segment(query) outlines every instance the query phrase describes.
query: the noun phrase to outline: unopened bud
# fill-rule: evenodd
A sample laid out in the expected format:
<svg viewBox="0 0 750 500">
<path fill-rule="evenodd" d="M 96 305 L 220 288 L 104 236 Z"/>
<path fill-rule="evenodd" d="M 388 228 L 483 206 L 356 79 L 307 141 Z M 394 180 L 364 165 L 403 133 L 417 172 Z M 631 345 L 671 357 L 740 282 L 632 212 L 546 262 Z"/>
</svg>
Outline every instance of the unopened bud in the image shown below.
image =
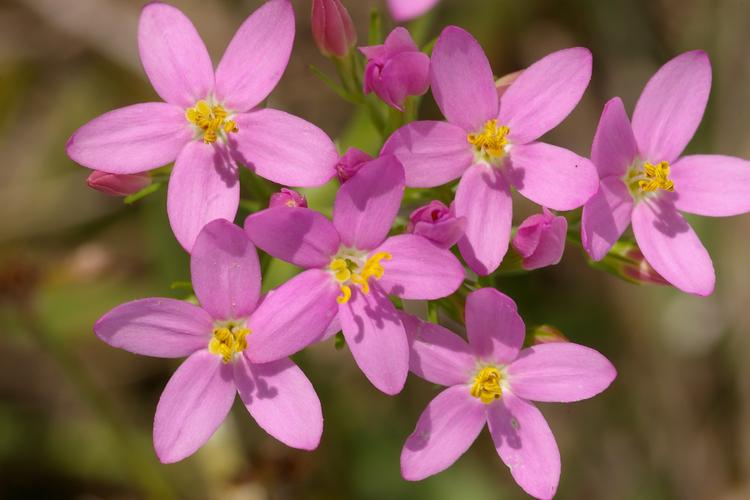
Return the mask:
<svg viewBox="0 0 750 500">
<path fill-rule="evenodd" d="M 452 207 L 449 207 L 439 201 L 435 200 L 427 204 L 418 208 L 411 213 L 407 227 L 407 232 L 422 236 L 429 240 L 437 246 L 446 249 L 450 248 L 464 236 L 466 221 L 464 217 L 456 217 Z"/>
<path fill-rule="evenodd" d="M 351 147 L 346 152 L 339 160 L 336 166 L 337 175 L 340 182 L 343 183 L 353 177 L 362 166 L 373 159 L 370 155 L 359 149 Z"/>
<path fill-rule="evenodd" d="M 345 57 L 355 45 L 357 36 L 352 20 L 347 10 L 339 0 L 312 0 L 312 31 L 315 42 L 322 54 L 328 57 L 334 56 L 341 58 Z"/>
<path fill-rule="evenodd" d="M 515 72 L 507 74 L 499 78 L 495 83 L 499 97 L 502 97 L 503 95 L 508 89 L 515 80 L 522 74 L 523 70 L 520 70 Z"/>
<path fill-rule="evenodd" d="M 114 174 L 98 171 L 93 171 L 89 176 L 86 181 L 89 187 L 96 190 L 111 196 L 126 196 L 134 194 L 140 191 L 151 184 L 151 177 L 148 173 L 130 174 Z"/>
<path fill-rule="evenodd" d="M 532 270 L 557 264 L 561 260 L 565 247 L 567 231 L 567 221 L 564 217 L 554 215 L 547 208 L 543 208 L 543 213 L 530 216 L 519 226 L 517 232 L 512 241 L 512 246 L 523 259 L 523 269 Z"/>
<path fill-rule="evenodd" d="M 307 208 L 308 204 L 306 198 L 301 194 L 293 190 L 286 188 L 282 188 L 279 192 L 273 193 L 270 197 L 269 204 L 269 208 L 280 207 L 296 207 Z"/>
<path fill-rule="evenodd" d="M 546 324 L 544 324 L 539 326 L 532 328 L 530 332 L 531 345 L 535 345 L 559 342 L 569 342 L 569 340 L 560 330 L 553 326 Z"/>
</svg>

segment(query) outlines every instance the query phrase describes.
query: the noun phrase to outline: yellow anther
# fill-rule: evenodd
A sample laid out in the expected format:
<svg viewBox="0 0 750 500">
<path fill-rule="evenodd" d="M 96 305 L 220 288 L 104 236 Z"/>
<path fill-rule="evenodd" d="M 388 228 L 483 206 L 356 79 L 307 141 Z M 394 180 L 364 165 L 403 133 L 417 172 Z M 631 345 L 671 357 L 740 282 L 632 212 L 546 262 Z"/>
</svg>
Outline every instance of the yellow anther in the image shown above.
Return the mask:
<svg viewBox="0 0 750 500">
<path fill-rule="evenodd" d="M 250 329 L 238 324 L 229 322 L 225 325 L 214 328 L 212 337 L 209 343 L 208 350 L 213 354 L 221 356 L 224 363 L 228 363 L 233 359 L 234 355 L 243 351 L 247 348 L 247 335 L 251 333 Z"/>
<path fill-rule="evenodd" d="M 350 287 L 346 285 L 341 285 L 340 288 L 342 295 L 338 296 L 336 301 L 340 304 L 344 304 L 348 302 L 350 300 L 352 292 Z"/>
<path fill-rule="evenodd" d="M 210 105 L 206 100 L 201 100 L 196 103 L 195 107 L 187 109 L 185 113 L 186 119 L 202 131 L 203 135 L 203 141 L 208 144 L 216 142 L 219 137 L 219 132 L 226 133 L 234 133 L 238 131 L 238 127 L 235 121 L 231 120 L 227 120 L 228 112 L 220 105 Z"/>
<path fill-rule="evenodd" d="M 483 403 L 488 404 L 501 397 L 502 393 L 501 383 L 502 379 L 502 375 L 499 369 L 491 366 L 486 366 L 479 371 L 474 380 L 470 393 L 474 397 L 480 399 Z"/>
<path fill-rule="evenodd" d="M 389 260 L 393 257 L 387 252 L 378 252 L 368 258 L 360 270 L 360 264 L 349 258 L 342 258 L 338 257 L 332 260 L 328 267 L 333 273 L 335 279 L 340 283 L 340 287 L 342 294 L 337 299 L 340 304 L 345 304 L 351 299 L 352 292 L 350 284 L 358 285 L 364 294 L 369 294 L 370 290 L 370 286 L 368 280 L 372 277 L 379 279 L 384 275 L 384 269 L 379 261 L 384 260 Z"/>
<path fill-rule="evenodd" d="M 653 192 L 660 189 L 670 192 L 674 192 L 674 182 L 669 178 L 670 172 L 669 162 L 663 161 L 655 165 L 648 162 L 644 163 L 643 170 L 644 179 L 639 180 L 638 185 L 641 190 L 645 192 Z"/>
<path fill-rule="evenodd" d="M 490 158 L 488 159 L 495 159 L 503 157 L 506 153 L 505 149 L 508 144 L 507 136 L 510 130 L 507 126 L 499 126 L 496 119 L 492 119 L 485 123 L 481 132 L 468 134 L 467 141 L 475 147 L 478 152 Z"/>
</svg>

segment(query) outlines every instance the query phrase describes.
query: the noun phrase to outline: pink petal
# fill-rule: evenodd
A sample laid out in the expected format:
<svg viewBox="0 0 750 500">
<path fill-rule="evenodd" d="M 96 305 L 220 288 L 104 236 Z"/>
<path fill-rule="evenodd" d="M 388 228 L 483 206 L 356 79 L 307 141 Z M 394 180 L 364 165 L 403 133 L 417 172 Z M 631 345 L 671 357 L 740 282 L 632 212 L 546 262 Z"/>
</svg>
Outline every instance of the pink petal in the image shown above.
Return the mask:
<svg viewBox="0 0 750 500">
<path fill-rule="evenodd" d="M 482 288 L 469 294 L 466 300 L 466 326 L 469 343 L 476 356 L 486 361 L 501 364 L 508 364 L 516 358 L 525 338 L 525 328 L 524 323 L 517 311 L 516 306 L 512 299 L 495 289 L 491 288 Z"/>
<path fill-rule="evenodd" d="M 401 391 L 406 380 L 409 368 L 409 348 L 404 327 L 394 306 L 378 286 L 372 283 L 369 294 L 365 295 L 357 288 L 352 288 L 352 296 L 348 302 L 339 306 L 339 318 L 347 345 L 359 367 L 371 383 L 381 391 L 389 395 L 395 395 Z"/>
<path fill-rule="evenodd" d="M 508 467 L 517 484 L 528 494 L 539 499 L 551 499 L 555 494 L 559 481 L 561 465 L 559 451 L 554 437 L 544 417 L 534 405 L 521 399 L 506 390 L 500 400 L 487 406 L 487 421 L 496 449 L 502 460 Z"/>
<path fill-rule="evenodd" d="M 430 58 L 422 52 L 406 52 L 394 56 L 384 65 L 380 78 L 380 84 L 375 89 L 378 94 L 387 104 L 391 105 L 397 109 L 402 110 L 406 97 L 426 94 L 430 84 L 429 68 L 430 64 Z"/>
<path fill-rule="evenodd" d="M 601 180 L 599 189 L 596 194 L 587 201 L 583 209 L 581 227 L 581 239 L 584 247 L 593 260 L 598 261 L 604 258 L 611 248 L 619 239 L 630 224 L 633 203 L 633 199 L 623 181 L 620 177 L 607 177 Z"/>
<path fill-rule="evenodd" d="M 340 322 L 337 313 L 328 326 L 325 330 L 322 336 L 320 341 L 322 342 L 327 340 L 334 336 L 342 330 Z"/>
<path fill-rule="evenodd" d="M 251 240 L 260 248 L 274 257 L 294 264 L 303 268 L 318 268 L 327 266 L 340 246 L 340 238 L 332 223 L 320 213 L 307 208 L 285 207 L 275 207 L 251 214 L 245 221 L 245 229 Z"/>
<path fill-rule="evenodd" d="M 248 326 L 252 332 L 247 338 L 248 346 L 245 354 L 252 363 L 268 363 L 291 355 L 319 340 L 337 312 L 336 298 L 340 292 L 330 274 L 326 271 L 311 269 L 300 274 L 276 289 L 264 299 L 248 320 Z"/>
<path fill-rule="evenodd" d="M 498 97 L 491 68 L 486 56 L 478 42 L 467 31 L 455 26 L 449 26 L 443 30 L 434 47 L 431 60 L 431 74 L 433 95 L 444 116 L 450 122 L 461 127 L 466 131 L 475 131 L 480 129 L 485 122 L 496 117 L 498 112 Z"/>
<path fill-rule="evenodd" d="M 521 351 L 518 357 L 508 368 L 508 381 L 514 394 L 528 400 L 547 402 L 572 402 L 590 398 L 604 391 L 616 377 L 616 369 L 601 353 L 587 347 L 568 342 L 558 342 L 532 346 Z"/>
<path fill-rule="evenodd" d="M 620 97 L 616 97 L 607 102 L 602 113 L 593 141 L 591 153 L 591 159 L 598 171 L 600 177 L 614 176 L 623 177 L 629 167 L 638 155 L 638 149 L 630 122 Z"/>
<path fill-rule="evenodd" d="M 264 109 L 236 115 L 235 119 L 239 128 L 239 133 L 230 135 L 230 149 L 235 160 L 249 168 L 258 175 L 277 183 L 289 186 L 319 186 L 331 179 L 336 173 L 335 166 L 338 161 L 338 154 L 332 141 L 321 129 L 302 119 L 281 111 L 270 109 Z M 287 0 L 274 0 L 278 2 Z"/>
<path fill-rule="evenodd" d="M 425 322 L 410 314 L 402 313 L 400 317 L 405 328 L 410 347 L 409 367 L 411 372 L 432 383 L 447 386 L 465 384 L 471 379 L 472 373 L 476 367 L 475 357 L 466 341 L 454 333 L 437 324 Z"/>
<path fill-rule="evenodd" d="M 473 162 L 474 156 L 467 139 L 467 134 L 462 128 L 446 122 L 428 121 L 417 121 L 406 125 L 393 133 L 382 148 L 381 154 L 394 154 L 404 166 L 407 187 L 432 187 L 444 184 L 458 178 Z"/>
<path fill-rule="evenodd" d="M 507 251 L 510 238 L 512 218 L 512 201 L 509 186 L 499 171 L 484 165 L 475 165 L 468 169 L 462 177 L 457 188 L 454 207 L 457 217 L 464 217 L 466 221 L 465 235 L 458 243 L 461 254 L 470 268 L 479 275 L 487 275 L 493 272 L 499 265 Z"/>
<path fill-rule="evenodd" d="M 114 110 L 99 116 L 81 127 L 71 136 L 66 146 L 66 152 L 71 159 L 85 167 L 115 174 L 129 174 L 141 172 L 163 166 L 175 160 L 180 151 L 191 139 L 193 134 L 184 116 L 184 110 L 170 104 L 162 103 L 142 103 Z"/>
<path fill-rule="evenodd" d="M 675 206 L 679 210 L 700 215 L 713 216 L 732 216 L 750 211 L 750 162 L 740 158 L 718 155 L 694 155 L 680 158 L 672 167 L 671 177 L 675 184 L 675 190 L 678 195 L 675 200 Z"/>
<path fill-rule="evenodd" d="M 643 202 L 636 205 L 632 217 L 632 225 L 636 240 L 647 261 L 661 276 L 677 288 L 685 292 L 705 296 L 712 294 L 715 282 L 715 275 L 711 258 L 692 228 L 670 203 L 664 200 L 653 200 L 649 202 Z"/>
<path fill-rule="evenodd" d="M 532 143 L 513 146 L 510 155 L 512 163 L 512 183 L 521 194 L 535 203 L 556 210 L 570 210 L 580 207 L 597 191 L 599 182 L 596 169 L 590 161 L 566 149 L 543 143 Z"/>
<path fill-rule="evenodd" d="M 286 358 L 266 364 L 252 364 L 242 355 L 234 365 L 234 372 L 238 390 L 241 398 L 251 415 L 262 428 L 272 436 L 290 447 L 307 450 L 316 449 L 320 441 L 323 429 L 323 419 L 321 405 L 314 388 L 303 372 L 290 360 Z"/>
<path fill-rule="evenodd" d="M 379 283 L 386 292 L 406 299 L 433 300 L 448 296 L 459 288 L 465 277 L 463 266 L 450 251 L 439 248 L 423 237 L 415 235 L 405 234 L 389 238 L 372 253 L 387 252 L 393 259 L 380 261 L 386 271 Z"/>
<path fill-rule="evenodd" d="M 486 421 L 484 404 L 470 395 L 469 387 L 465 385 L 457 385 L 444 390 L 432 400 L 421 415 L 412 434 L 407 439 L 401 453 L 401 473 L 405 479 L 413 481 L 421 480 L 444 470 L 451 466 L 457 459 L 467 451 L 484 427 Z"/>
<path fill-rule="evenodd" d="M 261 275 L 258 258 L 255 248 L 243 230 L 230 222 L 219 219 L 206 225 L 197 238 L 191 254 L 191 276 L 195 293 L 202 307 L 218 320 L 238 319 L 248 316 L 256 306 L 260 295 Z"/>
<path fill-rule="evenodd" d="M 409 21 L 422 15 L 435 6 L 439 0 L 388 0 L 388 6 L 392 16 L 396 22 L 401 22 Z"/>
<path fill-rule="evenodd" d="M 499 122 L 510 128 L 510 138 L 514 144 L 524 144 L 535 140 L 561 123 L 579 103 L 590 81 L 592 68 L 592 55 L 588 49 L 578 47 L 556 51 L 546 56 L 524 70 L 503 95 L 500 104 Z"/>
<path fill-rule="evenodd" d="M 218 219 L 234 220 L 239 203 L 239 182 L 236 167 L 218 147 L 193 140 L 184 148 L 177 159 L 169 181 L 167 207 L 171 227 L 177 239 L 186 250 L 190 251 L 201 229 L 209 222 Z"/>
<path fill-rule="evenodd" d="M 216 70 L 216 97 L 225 104 L 227 108 L 236 111 L 246 111 L 253 108 L 266 98 L 278 83 L 288 63 L 294 39 L 295 29 L 294 13 L 290 0 L 270 0 L 262 5 L 247 18 L 237 31 L 226 50 Z"/>
<path fill-rule="evenodd" d="M 190 20 L 179 9 L 157 1 L 144 6 L 140 17 L 138 31 L 138 42 L 140 57 L 146 73 L 155 90 L 164 101 L 185 108 L 194 106 L 197 101 L 208 97 L 214 86 L 213 66 L 205 45 Z"/>
<path fill-rule="evenodd" d="M 170 358 L 184 357 L 208 345 L 213 325 L 211 316 L 202 309 L 186 302 L 167 298 L 150 298 L 129 302 L 116 307 L 100 318 L 94 326 L 94 332 L 98 337 L 109 345 L 142 355 Z"/>
<path fill-rule="evenodd" d="M 193 454 L 210 438 L 229 413 L 235 397 L 236 389 L 233 377 L 231 364 L 222 363 L 221 357 L 211 354 L 206 350 L 200 350 L 186 359 L 170 379 L 161 396 L 155 413 L 153 435 L 154 445 L 157 455 L 162 463 L 171 463 L 179 461 Z"/>
<path fill-rule="evenodd" d="M 682 54 L 672 59 L 659 69 L 646 85 L 638 101 L 633 114 L 633 130 L 638 143 L 642 159 L 653 162 L 664 161 L 673 162 L 677 159 L 693 136 L 702 118 L 708 100 L 711 84 L 711 66 L 707 54 L 702 51 L 690 51 Z"/>
<path fill-rule="evenodd" d="M 362 250 L 369 250 L 380 244 L 386 237 L 398 212 L 404 192 L 404 171 L 397 159 L 391 155 L 384 155 L 368 163 L 360 169 L 356 175 L 341 186 L 337 194 L 333 211 L 333 222 L 340 235 L 344 245 Z"/>
</svg>

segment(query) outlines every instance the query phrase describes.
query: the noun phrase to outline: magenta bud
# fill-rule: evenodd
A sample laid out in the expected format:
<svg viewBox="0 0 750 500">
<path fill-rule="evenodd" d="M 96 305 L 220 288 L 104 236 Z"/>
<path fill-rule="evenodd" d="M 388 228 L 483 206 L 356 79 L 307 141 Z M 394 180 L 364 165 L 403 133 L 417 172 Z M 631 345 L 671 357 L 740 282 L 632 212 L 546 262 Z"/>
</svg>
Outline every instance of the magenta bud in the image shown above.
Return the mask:
<svg viewBox="0 0 750 500">
<path fill-rule="evenodd" d="M 366 163 L 373 159 L 370 155 L 357 148 L 350 147 L 343 156 L 341 156 L 336 166 L 337 175 L 341 183 L 345 182 L 356 174 L 359 169 Z"/>
<path fill-rule="evenodd" d="M 512 241 L 513 248 L 519 253 L 523 260 L 523 269 L 532 270 L 557 264 L 561 260 L 565 246 L 567 231 L 567 221 L 564 217 L 555 215 L 543 207 L 543 213 L 530 216 L 520 225 L 515 236 Z"/>
<path fill-rule="evenodd" d="M 531 334 L 532 344 L 535 345 L 558 342 L 570 342 L 561 331 L 553 326 L 547 324 L 543 324 L 532 329 Z"/>
<path fill-rule="evenodd" d="M 397 27 L 386 38 L 384 45 L 363 47 L 359 49 L 367 59 L 365 70 L 363 92 L 367 94 L 374 92 L 384 102 L 397 110 L 402 111 L 407 96 L 422 95 L 427 92 L 430 82 L 430 60 L 428 56 L 419 50 L 408 31 L 402 27 Z"/>
<path fill-rule="evenodd" d="M 464 217 L 456 217 L 453 208 L 447 206 L 439 201 L 435 200 L 415 210 L 411 213 L 407 227 L 408 232 L 425 237 L 437 246 L 441 248 L 448 249 L 464 236 L 466 221 Z"/>
<path fill-rule="evenodd" d="M 312 31 L 315 42 L 322 54 L 328 57 L 335 56 L 341 58 L 346 56 L 355 45 L 357 36 L 352 20 L 347 10 L 339 0 L 312 0 Z"/>
<path fill-rule="evenodd" d="M 269 204 L 269 208 L 280 207 L 296 207 L 307 208 L 308 206 L 306 198 L 301 194 L 293 190 L 286 188 L 282 188 L 279 192 L 273 193 L 270 197 Z"/>
<path fill-rule="evenodd" d="M 151 184 L 151 177 L 148 173 L 130 174 L 113 174 L 94 170 L 89 176 L 86 181 L 89 187 L 96 190 L 111 196 L 127 196 L 138 192 Z"/>
</svg>

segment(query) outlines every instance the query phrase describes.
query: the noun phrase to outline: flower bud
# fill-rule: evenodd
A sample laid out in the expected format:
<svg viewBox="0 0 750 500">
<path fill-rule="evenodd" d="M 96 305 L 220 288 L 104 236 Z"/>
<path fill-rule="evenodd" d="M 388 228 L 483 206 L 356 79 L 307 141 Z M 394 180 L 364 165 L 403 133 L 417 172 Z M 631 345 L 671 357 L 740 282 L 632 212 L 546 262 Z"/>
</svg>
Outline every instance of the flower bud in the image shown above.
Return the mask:
<svg viewBox="0 0 750 500">
<path fill-rule="evenodd" d="M 151 177 L 148 173 L 130 174 L 113 174 L 94 170 L 89 176 L 86 181 L 89 187 L 96 190 L 111 196 L 127 196 L 138 192 L 151 184 Z"/>
<path fill-rule="evenodd" d="M 370 155 L 357 148 L 350 147 L 343 156 L 341 156 L 336 166 L 337 175 L 341 183 L 345 182 L 356 174 L 359 169 L 366 163 L 373 159 Z"/>
<path fill-rule="evenodd" d="M 530 216 L 520 225 L 515 236 L 512 241 L 513 248 L 519 253 L 523 260 L 523 269 L 531 270 L 557 264 L 561 260 L 565 246 L 567 231 L 567 221 L 564 217 L 554 215 L 547 209 L 543 207 L 543 213 Z"/>
<path fill-rule="evenodd" d="M 293 190 L 286 188 L 282 188 L 279 192 L 273 193 L 270 197 L 269 204 L 269 208 L 284 206 L 285 207 L 296 207 L 307 208 L 308 204 L 306 198 L 301 194 Z"/>
<path fill-rule="evenodd" d="M 430 82 L 429 72 L 430 58 L 419 50 L 408 31 L 402 27 L 397 27 L 386 38 L 384 45 L 360 47 L 360 50 L 368 60 L 365 69 L 363 92 L 367 94 L 374 92 L 383 102 L 402 112 L 406 97 L 414 95 L 422 95 L 427 92 Z"/>
<path fill-rule="evenodd" d="M 312 0 L 312 31 L 315 42 L 322 54 L 328 57 L 333 56 L 341 58 L 346 56 L 355 45 L 357 36 L 352 20 L 348 12 L 339 0 Z"/>
<path fill-rule="evenodd" d="M 415 210 L 411 213 L 407 227 L 407 232 L 422 236 L 429 240 L 440 248 L 447 249 L 454 245 L 464 234 L 466 223 L 465 217 L 456 217 L 453 208 L 447 206 L 439 201 L 435 200 Z"/>
<path fill-rule="evenodd" d="M 558 342 L 570 342 L 561 331 L 553 326 L 546 324 L 544 324 L 533 328 L 530 332 L 531 344 L 535 345 Z"/>
<path fill-rule="evenodd" d="M 522 74 L 523 70 L 520 70 L 515 72 L 507 74 L 503 76 L 496 80 L 495 85 L 497 89 L 498 97 L 502 97 L 503 95 L 508 89 L 515 80 Z"/>
<path fill-rule="evenodd" d="M 628 241 L 618 241 L 601 261 L 589 261 L 592 267 L 606 271 L 634 284 L 645 284 L 670 285 L 667 281 L 657 273 L 647 261 L 635 243 Z"/>
</svg>

